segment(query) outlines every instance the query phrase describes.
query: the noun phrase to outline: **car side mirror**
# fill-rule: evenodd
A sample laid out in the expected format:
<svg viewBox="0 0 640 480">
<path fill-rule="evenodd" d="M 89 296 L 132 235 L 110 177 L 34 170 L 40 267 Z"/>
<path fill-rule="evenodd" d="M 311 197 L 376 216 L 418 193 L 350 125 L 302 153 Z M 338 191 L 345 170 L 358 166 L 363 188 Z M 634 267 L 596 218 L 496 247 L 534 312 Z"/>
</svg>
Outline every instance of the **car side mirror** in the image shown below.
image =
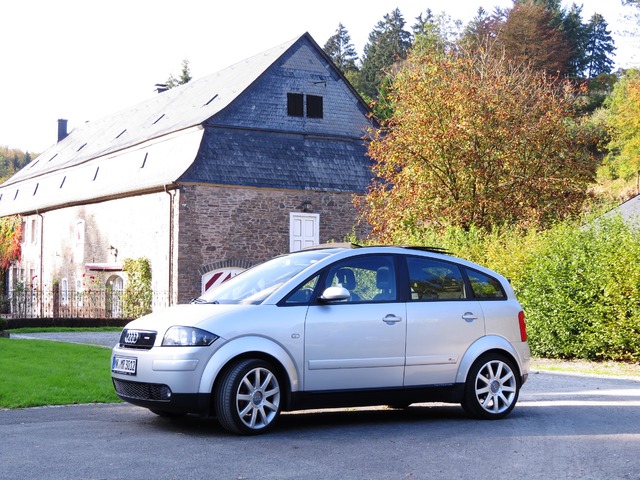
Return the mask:
<svg viewBox="0 0 640 480">
<path fill-rule="evenodd" d="M 351 296 L 349 291 L 341 285 L 337 285 L 325 289 L 323 293 L 319 299 L 324 302 L 330 302 L 346 300 Z"/>
</svg>

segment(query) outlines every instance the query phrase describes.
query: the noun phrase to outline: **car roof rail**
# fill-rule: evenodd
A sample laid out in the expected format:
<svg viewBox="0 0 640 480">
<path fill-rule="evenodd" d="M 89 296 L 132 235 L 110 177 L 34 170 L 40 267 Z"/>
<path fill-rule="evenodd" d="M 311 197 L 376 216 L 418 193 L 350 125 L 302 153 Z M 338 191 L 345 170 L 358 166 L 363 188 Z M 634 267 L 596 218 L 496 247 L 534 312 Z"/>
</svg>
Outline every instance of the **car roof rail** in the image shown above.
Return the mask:
<svg viewBox="0 0 640 480">
<path fill-rule="evenodd" d="M 432 246 L 406 245 L 394 245 L 390 244 L 370 245 L 361 245 L 351 242 L 345 243 L 324 243 L 306 247 L 302 250 L 306 251 L 323 249 L 338 248 L 348 249 L 380 247 L 395 248 L 399 248 L 436 253 L 442 254 L 451 255 L 451 252 L 444 248 Z"/>
</svg>

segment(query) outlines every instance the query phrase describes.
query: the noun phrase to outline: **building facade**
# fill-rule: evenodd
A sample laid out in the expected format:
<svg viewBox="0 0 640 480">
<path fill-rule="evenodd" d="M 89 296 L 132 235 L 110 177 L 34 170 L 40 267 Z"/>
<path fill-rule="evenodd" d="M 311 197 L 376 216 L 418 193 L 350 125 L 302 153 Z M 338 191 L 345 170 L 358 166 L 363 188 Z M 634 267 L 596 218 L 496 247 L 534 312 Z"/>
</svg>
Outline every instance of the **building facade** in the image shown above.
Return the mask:
<svg viewBox="0 0 640 480">
<path fill-rule="evenodd" d="M 130 282 L 124 267 L 124 259 L 148 259 L 152 271 L 153 309 L 187 301 L 227 278 L 270 257 L 318 243 L 343 240 L 350 235 L 365 236 L 366 228 L 358 225 L 353 196 L 364 194 L 372 176 L 364 138 L 371 126 L 369 109 L 308 33 L 300 37 L 209 76 L 159 94 L 134 107 L 77 128 L 0 186 L 0 216 L 21 215 L 23 220 L 22 259 L 12 267 L 8 283 L 13 291 L 10 312 L 46 316 L 122 316 L 121 294 Z M 88 292 L 102 292 L 97 300 Z"/>
</svg>

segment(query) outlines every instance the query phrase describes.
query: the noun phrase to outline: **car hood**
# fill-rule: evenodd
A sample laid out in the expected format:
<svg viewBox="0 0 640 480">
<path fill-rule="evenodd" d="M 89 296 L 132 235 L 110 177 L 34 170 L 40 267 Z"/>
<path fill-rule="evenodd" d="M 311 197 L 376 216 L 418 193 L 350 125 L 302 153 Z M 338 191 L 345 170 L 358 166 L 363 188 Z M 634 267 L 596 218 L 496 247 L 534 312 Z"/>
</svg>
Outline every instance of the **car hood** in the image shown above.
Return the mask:
<svg viewBox="0 0 640 480">
<path fill-rule="evenodd" d="M 160 333 L 165 331 L 172 326 L 187 326 L 200 327 L 205 321 L 210 328 L 211 323 L 226 318 L 230 315 L 237 315 L 239 312 L 253 308 L 256 309 L 256 305 L 216 304 L 186 304 L 174 306 L 146 315 L 127 324 L 125 328 L 134 329 L 156 331 Z"/>
</svg>

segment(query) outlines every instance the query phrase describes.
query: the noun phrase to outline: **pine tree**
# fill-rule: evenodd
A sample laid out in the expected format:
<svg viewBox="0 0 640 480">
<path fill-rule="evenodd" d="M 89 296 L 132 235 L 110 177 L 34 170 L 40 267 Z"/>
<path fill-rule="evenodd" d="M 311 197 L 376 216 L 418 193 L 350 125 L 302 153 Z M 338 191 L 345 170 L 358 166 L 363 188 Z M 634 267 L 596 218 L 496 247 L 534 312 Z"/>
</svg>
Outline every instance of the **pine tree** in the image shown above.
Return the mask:
<svg viewBox="0 0 640 480">
<path fill-rule="evenodd" d="M 192 78 L 190 74 L 189 62 L 186 58 L 182 63 L 182 67 L 180 77 L 176 78 L 171 74 L 165 83 L 167 88 L 169 89 L 188 83 Z"/>
<path fill-rule="evenodd" d="M 355 48 L 351 42 L 350 36 L 347 30 L 342 23 L 339 23 L 336 33 L 328 39 L 323 48 L 324 52 L 330 57 L 333 62 L 340 70 L 344 74 L 347 72 L 354 72 L 358 70 L 356 62 L 359 59 Z"/>
<path fill-rule="evenodd" d="M 369 35 L 368 43 L 364 48 L 364 54 L 361 71 L 361 93 L 370 100 L 378 97 L 379 89 L 394 64 L 406 58 L 413 39 L 411 34 L 404 29 L 406 23 L 399 9 L 395 10 L 388 14 L 377 24 Z"/>
<path fill-rule="evenodd" d="M 585 50 L 585 56 L 587 60 L 586 67 L 586 72 L 587 78 L 593 78 L 604 73 L 611 73 L 614 63 L 610 56 L 615 49 L 614 43 L 609 31 L 607 29 L 607 24 L 603 16 L 596 13 L 591 18 L 586 27 L 586 33 L 588 40 Z"/>
</svg>

